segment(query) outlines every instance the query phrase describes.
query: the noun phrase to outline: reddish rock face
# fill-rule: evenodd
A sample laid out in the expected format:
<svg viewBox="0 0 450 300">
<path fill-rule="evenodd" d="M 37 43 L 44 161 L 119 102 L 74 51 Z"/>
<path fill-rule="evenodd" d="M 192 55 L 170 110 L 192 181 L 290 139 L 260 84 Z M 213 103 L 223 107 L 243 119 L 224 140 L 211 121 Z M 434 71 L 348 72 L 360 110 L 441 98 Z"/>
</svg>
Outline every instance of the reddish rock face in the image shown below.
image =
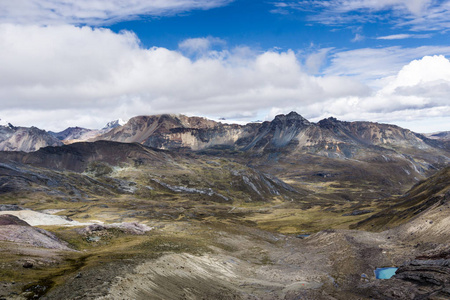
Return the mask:
<svg viewBox="0 0 450 300">
<path fill-rule="evenodd" d="M 28 223 L 15 216 L 6 214 L 7 215 L 0 215 L 0 226 L 12 225 L 29 226 L 30 226 Z"/>
</svg>

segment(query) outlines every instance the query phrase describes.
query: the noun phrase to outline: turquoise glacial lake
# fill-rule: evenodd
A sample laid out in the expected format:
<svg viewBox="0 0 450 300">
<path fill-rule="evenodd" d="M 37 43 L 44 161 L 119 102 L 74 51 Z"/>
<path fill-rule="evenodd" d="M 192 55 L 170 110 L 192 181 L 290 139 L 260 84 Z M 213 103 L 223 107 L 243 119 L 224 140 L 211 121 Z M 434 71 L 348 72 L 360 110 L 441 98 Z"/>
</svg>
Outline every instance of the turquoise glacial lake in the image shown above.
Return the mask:
<svg viewBox="0 0 450 300">
<path fill-rule="evenodd" d="M 398 268 L 394 267 L 389 267 L 385 268 L 378 268 L 374 271 L 377 279 L 390 279 L 395 273 Z"/>
</svg>

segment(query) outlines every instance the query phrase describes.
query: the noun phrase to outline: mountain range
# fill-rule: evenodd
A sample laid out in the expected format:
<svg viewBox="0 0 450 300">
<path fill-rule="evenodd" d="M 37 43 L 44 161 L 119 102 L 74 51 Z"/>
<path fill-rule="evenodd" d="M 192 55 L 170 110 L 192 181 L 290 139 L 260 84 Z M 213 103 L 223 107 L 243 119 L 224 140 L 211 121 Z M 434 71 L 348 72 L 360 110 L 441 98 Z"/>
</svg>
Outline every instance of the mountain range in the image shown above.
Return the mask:
<svg viewBox="0 0 450 300">
<path fill-rule="evenodd" d="M 278 115 L 271 121 L 243 125 L 222 123 L 199 117 L 189 117 L 182 115 L 171 115 L 137 116 L 126 122 L 117 121 L 111 122 L 101 130 L 95 130 L 73 127 L 57 133 L 31 128 L 2 127 L 0 140 L 4 150 L 18 150 L 29 153 L 3 152 L 2 161 L 10 160 L 33 164 L 49 168 L 60 168 L 65 165 L 67 170 L 84 171 L 88 162 L 100 161 L 114 165 L 131 150 L 137 156 L 136 150 L 124 145 L 120 147 L 99 141 L 141 145 L 152 149 L 215 157 L 228 158 L 281 179 L 300 191 L 310 190 L 311 200 L 318 202 L 331 198 L 335 201 L 362 200 L 383 198 L 389 195 L 403 193 L 413 184 L 431 175 L 449 163 L 450 155 L 450 142 L 431 138 L 394 125 L 365 122 L 344 122 L 331 117 L 313 124 L 294 111 L 286 115 Z M 315 188 L 317 181 L 334 186 L 333 192 Z"/>
<path fill-rule="evenodd" d="M 394 125 L 365 122 L 344 122 L 330 117 L 314 124 L 292 111 L 286 115 L 278 115 L 272 121 L 242 125 L 221 123 L 203 118 L 169 114 L 135 117 L 125 122 L 114 121 L 99 131 L 75 127 L 59 132 L 48 132 L 35 128 L 14 127 L 11 123 L 0 127 L 0 221 L 0 254 L 0 263 L 4 272 L 0 272 L 0 298 L 47 299 L 203 299 L 299 299 L 409 299 L 413 292 L 415 299 L 445 299 L 450 296 L 449 197 L 450 148 L 444 134 L 428 137 Z M 399 266 L 398 274 L 390 281 L 379 281 L 373 273 L 376 267 Z"/>
<path fill-rule="evenodd" d="M 43 147 L 50 146 L 59 146 L 63 144 L 60 140 L 51 135 L 47 132 L 43 130 L 33 127 L 29 128 L 25 127 L 16 127 L 11 124 L 6 125 L 8 126 L 0 126 L 0 147 L 1 151 L 23 151 L 28 152 L 35 151 Z"/>
<path fill-rule="evenodd" d="M 89 129 L 78 127 L 70 127 L 60 132 L 54 132 L 50 131 L 49 134 L 66 144 L 70 144 L 70 143 L 86 141 L 102 135 L 115 128 L 123 125 L 127 123 L 120 119 L 114 121 L 108 122 L 102 129 L 98 130 Z"/>
<path fill-rule="evenodd" d="M 439 148 L 446 150 L 450 150 L 450 144 L 446 142 L 446 132 L 429 135 L 432 139 L 420 134 L 392 125 L 367 122 L 343 122 L 331 117 L 315 123 L 310 122 L 294 111 L 288 114 L 276 116 L 273 121 L 260 123 L 250 123 L 246 125 L 226 124 L 199 117 L 189 117 L 182 115 L 167 115 L 139 116 L 132 118 L 126 123 L 120 120 L 112 121 L 100 130 L 95 130 L 78 127 L 70 127 L 60 132 L 48 132 L 35 128 L 15 127 L 10 124 L 6 126 L 1 126 L 0 138 L 1 144 L 0 151 L 34 151 L 42 147 L 61 145 L 58 140 L 67 144 L 75 142 L 105 140 L 130 143 L 138 143 L 151 147 L 170 150 L 177 149 L 187 149 L 196 151 L 214 148 L 228 148 L 241 151 L 252 151 L 260 152 L 287 147 L 318 153 L 332 155 L 343 158 L 350 158 L 358 155 L 358 148 L 365 148 L 377 146 L 389 149 L 397 147 L 413 147 L 418 149 Z"/>
</svg>

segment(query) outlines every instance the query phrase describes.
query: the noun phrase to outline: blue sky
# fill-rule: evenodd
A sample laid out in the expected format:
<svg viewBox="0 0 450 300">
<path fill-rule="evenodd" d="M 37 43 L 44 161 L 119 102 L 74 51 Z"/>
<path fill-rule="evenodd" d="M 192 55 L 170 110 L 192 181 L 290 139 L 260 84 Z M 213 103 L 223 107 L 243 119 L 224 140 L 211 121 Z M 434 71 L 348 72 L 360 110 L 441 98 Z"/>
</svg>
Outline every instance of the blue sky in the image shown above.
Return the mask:
<svg viewBox="0 0 450 300">
<path fill-rule="evenodd" d="M 328 24 L 314 19 L 323 13 L 323 9 L 311 7 L 309 11 L 276 7 L 281 3 L 294 3 L 299 1 L 276 1 L 236 0 L 227 5 L 215 9 L 195 11 L 164 17 L 141 16 L 136 20 L 121 22 L 107 26 L 116 32 L 123 30 L 131 30 L 138 35 L 144 46 L 151 47 L 156 45 L 176 50 L 181 40 L 196 37 L 205 37 L 210 36 L 222 38 L 230 47 L 244 45 L 263 51 L 276 47 L 285 50 L 289 49 L 302 50 L 314 47 L 318 48 L 333 47 L 341 49 L 352 49 L 366 47 L 383 47 L 397 45 L 412 47 L 422 46 L 425 42 L 428 45 L 443 45 L 449 37 L 448 32 L 427 30 L 418 32 L 412 30 L 411 26 L 396 24 L 395 14 L 388 9 L 380 13 L 371 13 L 375 16 L 382 16 L 383 20 L 352 21 Z M 399 34 L 409 34 L 411 38 L 395 39 L 376 39 Z M 355 16 L 363 16 L 367 15 L 366 9 L 350 13 Z"/>
<path fill-rule="evenodd" d="M 97 128 L 116 118 L 127 119 L 136 115 L 166 113 L 180 113 L 245 122 L 271 119 L 277 114 L 295 110 L 313 122 L 332 115 L 346 121 L 363 120 L 395 124 L 420 132 L 450 130 L 450 1 L 420 0 L 258 0 L 35 0 L 18 0 L 0 2 L 0 85 L 0 119 L 18 125 L 35 126 L 49 130 L 62 130 L 70 125 Z"/>
<path fill-rule="evenodd" d="M 322 44 L 326 47 L 333 46 L 345 47 L 345 43 L 341 43 L 343 37 L 348 41 L 353 38 L 351 30 L 331 32 L 329 26 L 309 26 L 306 13 L 293 11 L 287 15 L 270 12 L 275 7 L 271 2 L 248 0 L 242 0 L 233 2 L 226 6 L 206 11 L 196 11 L 179 15 L 160 18 L 143 17 L 139 20 L 113 24 L 110 28 L 117 32 L 121 30 L 132 30 L 138 35 L 145 46 L 150 47 L 156 45 L 176 50 L 180 41 L 188 38 L 213 36 L 223 39 L 230 47 L 244 45 L 263 51 L 277 47 L 284 49 L 304 49 L 312 44 Z M 336 36 L 336 39 L 330 40 L 329 35 Z"/>
</svg>

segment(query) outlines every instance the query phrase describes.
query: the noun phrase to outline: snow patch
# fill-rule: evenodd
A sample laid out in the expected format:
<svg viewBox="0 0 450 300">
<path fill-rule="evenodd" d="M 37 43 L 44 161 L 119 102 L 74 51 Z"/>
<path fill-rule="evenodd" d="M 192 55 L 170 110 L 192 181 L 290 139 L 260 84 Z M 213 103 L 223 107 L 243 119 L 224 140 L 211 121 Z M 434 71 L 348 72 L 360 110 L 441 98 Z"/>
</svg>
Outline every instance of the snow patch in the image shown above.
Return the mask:
<svg viewBox="0 0 450 300">
<path fill-rule="evenodd" d="M 20 211 L 0 211 L 0 215 L 8 214 L 13 215 L 21 219 L 26 222 L 32 226 L 58 225 L 69 226 L 84 226 L 101 223 L 101 221 L 90 220 L 90 222 L 84 223 L 72 220 L 70 218 L 63 216 L 53 215 L 45 213 L 38 212 L 30 210 L 22 210 Z"/>
</svg>

